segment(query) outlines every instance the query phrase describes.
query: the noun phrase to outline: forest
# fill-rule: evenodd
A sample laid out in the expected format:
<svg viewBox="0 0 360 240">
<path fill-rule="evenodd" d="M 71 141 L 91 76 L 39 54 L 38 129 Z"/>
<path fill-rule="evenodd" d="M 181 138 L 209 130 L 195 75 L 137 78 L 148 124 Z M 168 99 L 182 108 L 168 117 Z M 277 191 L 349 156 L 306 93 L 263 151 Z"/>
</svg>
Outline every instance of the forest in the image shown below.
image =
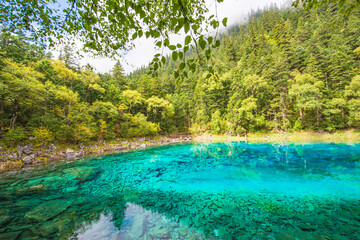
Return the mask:
<svg viewBox="0 0 360 240">
<path fill-rule="evenodd" d="M 52 142 L 76 143 L 103 140 L 183 133 L 197 134 L 207 132 L 214 134 L 243 135 L 251 132 L 308 131 L 333 131 L 360 128 L 360 13 L 357 9 L 352 15 L 344 15 L 337 11 L 338 5 L 328 5 L 308 10 L 297 8 L 280 9 L 273 5 L 265 9 L 251 12 L 247 23 L 232 26 L 223 34 L 218 47 L 205 54 L 190 50 L 180 58 L 177 53 L 167 56 L 156 75 L 150 73 L 153 65 L 145 66 L 125 76 L 121 62 L 117 62 L 110 73 L 97 74 L 91 66 L 79 67 L 79 58 L 70 45 L 65 45 L 58 60 L 51 59 L 51 55 L 22 35 L 3 31 L 0 38 L 0 138 L 6 145 L 13 146 L 25 140 Z M 186 64 L 184 59 L 192 59 L 201 63 L 178 77 Z"/>
</svg>

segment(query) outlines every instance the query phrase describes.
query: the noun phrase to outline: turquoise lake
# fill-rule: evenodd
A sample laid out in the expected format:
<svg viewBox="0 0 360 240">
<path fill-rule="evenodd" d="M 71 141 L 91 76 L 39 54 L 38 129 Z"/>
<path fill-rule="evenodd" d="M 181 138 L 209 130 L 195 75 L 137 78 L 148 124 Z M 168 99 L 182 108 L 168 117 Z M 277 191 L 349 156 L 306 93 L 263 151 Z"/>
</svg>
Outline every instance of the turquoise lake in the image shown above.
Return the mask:
<svg viewBox="0 0 360 240">
<path fill-rule="evenodd" d="M 0 175 L 0 239 L 79 239 L 83 240 L 100 239 L 286 239 L 360 239 L 360 144 L 335 144 L 331 143 L 299 144 L 242 143 L 233 142 L 229 143 L 195 144 L 182 144 L 150 148 L 139 151 L 129 152 L 76 161 L 68 163 L 62 162 L 25 171 Z"/>
</svg>

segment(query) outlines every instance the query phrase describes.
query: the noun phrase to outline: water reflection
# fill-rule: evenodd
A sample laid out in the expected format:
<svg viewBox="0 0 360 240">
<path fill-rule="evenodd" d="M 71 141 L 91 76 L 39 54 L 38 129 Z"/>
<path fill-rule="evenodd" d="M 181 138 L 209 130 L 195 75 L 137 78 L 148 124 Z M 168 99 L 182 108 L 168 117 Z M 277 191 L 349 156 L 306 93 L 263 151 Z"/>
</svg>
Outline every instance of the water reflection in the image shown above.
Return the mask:
<svg viewBox="0 0 360 240">
<path fill-rule="evenodd" d="M 108 239 L 117 240 L 150 239 L 205 239 L 204 234 L 193 229 L 181 222 L 169 219 L 163 214 L 150 210 L 146 210 L 139 205 L 131 203 L 127 203 L 126 209 L 124 215 L 123 221 L 119 229 L 113 224 L 114 217 L 112 213 L 102 213 L 99 220 L 95 222 L 83 224 L 75 233 L 71 239 L 86 240 L 97 240 L 101 239 L 104 240 Z"/>
</svg>

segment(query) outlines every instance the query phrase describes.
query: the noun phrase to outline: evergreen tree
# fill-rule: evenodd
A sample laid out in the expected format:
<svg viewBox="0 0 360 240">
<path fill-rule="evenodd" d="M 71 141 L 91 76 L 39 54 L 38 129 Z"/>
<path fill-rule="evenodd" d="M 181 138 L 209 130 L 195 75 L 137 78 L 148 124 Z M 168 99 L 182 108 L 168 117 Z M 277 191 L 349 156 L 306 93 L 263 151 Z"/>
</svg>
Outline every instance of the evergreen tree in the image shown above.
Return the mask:
<svg viewBox="0 0 360 240">
<path fill-rule="evenodd" d="M 73 47 L 70 45 L 66 45 L 60 50 L 59 60 L 65 63 L 66 67 L 77 72 L 80 68 L 79 60 L 74 51 Z"/>
</svg>

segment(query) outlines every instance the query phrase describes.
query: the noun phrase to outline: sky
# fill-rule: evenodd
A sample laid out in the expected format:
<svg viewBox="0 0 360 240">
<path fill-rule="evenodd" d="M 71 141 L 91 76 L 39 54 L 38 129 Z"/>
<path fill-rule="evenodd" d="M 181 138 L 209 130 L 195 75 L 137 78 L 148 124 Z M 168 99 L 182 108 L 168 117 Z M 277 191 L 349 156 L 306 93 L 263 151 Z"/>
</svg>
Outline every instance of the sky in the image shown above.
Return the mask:
<svg viewBox="0 0 360 240">
<path fill-rule="evenodd" d="M 224 0 L 223 2 L 217 4 L 217 10 L 220 21 L 226 16 L 228 19 L 227 27 L 235 24 L 239 24 L 246 21 L 249 12 L 258 8 L 262 9 L 262 8 L 271 4 L 271 3 L 275 3 L 280 7 L 284 2 L 284 0 Z M 119 59 L 124 69 L 126 74 L 131 72 L 142 66 L 147 66 L 157 52 L 154 47 L 154 39 L 147 39 L 143 37 L 140 39 L 136 40 L 134 49 L 126 53 L 123 58 Z M 114 65 L 116 60 L 108 58 L 95 58 L 85 55 L 80 61 L 80 65 L 85 65 L 88 63 L 93 66 L 96 72 L 105 73 L 110 72 Z M 207 0 L 210 14 L 215 14 L 214 0 Z M 183 41 L 185 34 L 171 36 L 171 42 Z M 59 51 L 53 51 L 52 53 L 55 59 L 57 59 L 59 55 Z"/>
</svg>

